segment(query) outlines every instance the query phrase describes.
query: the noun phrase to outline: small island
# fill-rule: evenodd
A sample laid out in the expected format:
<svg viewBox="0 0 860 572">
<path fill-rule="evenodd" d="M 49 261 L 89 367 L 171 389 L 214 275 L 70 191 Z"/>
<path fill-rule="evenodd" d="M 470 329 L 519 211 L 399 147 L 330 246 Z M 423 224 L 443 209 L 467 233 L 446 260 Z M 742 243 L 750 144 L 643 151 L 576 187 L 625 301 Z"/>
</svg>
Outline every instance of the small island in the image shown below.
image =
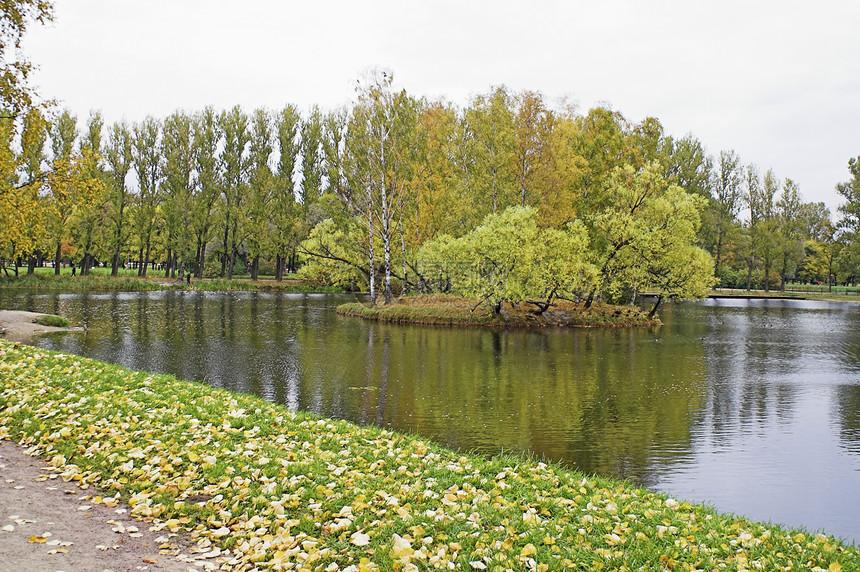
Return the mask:
<svg viewBox="0 0 860 572">
<path fill-rule="evenodd" d="M 532 305 L 503 303 L 498 313 L 484 305 L 477 305 L 463 297 L 442 294 L 406 296 L 395 300 L 390 304 L 384 305 L 354 302 L 338 306 L 337 313 L 348 316 L 354 316 L 392 323 L 409 323 L 429 325 L 523 327 L 608 327 L 650 326 L 659 325 L 660 321 L 635 306 L 619 306 L 596 302 L 586 308 L 586 303 L 577 303 L 559 299 L 542 313 Z"/>
</svg>

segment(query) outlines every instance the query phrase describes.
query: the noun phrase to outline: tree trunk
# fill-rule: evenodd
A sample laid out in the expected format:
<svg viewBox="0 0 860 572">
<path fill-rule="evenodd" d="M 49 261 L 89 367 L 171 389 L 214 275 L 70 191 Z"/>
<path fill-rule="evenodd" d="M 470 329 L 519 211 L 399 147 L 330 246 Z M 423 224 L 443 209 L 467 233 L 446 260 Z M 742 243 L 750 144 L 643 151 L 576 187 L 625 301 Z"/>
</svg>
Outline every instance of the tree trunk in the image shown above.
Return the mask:
<svg viewBox="0 0 860 572">
<path fill-rule="evenodd" d="M 252 266 L 251 279 L 255 281 L 258 279 L 259 261 L 259 254 L 253 257 Z"/>
<path fill-rule="evenodd" d="M 714 276 L 718 278 L 719 276 L 719 270 L 721 255 L 722 237 L 723 233 L 721 229 L 718 233 L 717 242 L 715 250 L 715 257 L 714 255 L 715 263 Z"/>
<path fill-rule="evenodd" d="M 199 252 L 197 272 L 197 279 L 202 279 L 204 274 L 206 246 L 205 242 L 202 242 L 199 248 Z"/>
<path fill-rule="evenodd" d="M 139 250 L 138 263 L 138 277 L 144 277 L 145 275 L 146 265 L 144 259 L 144 249 L 142 245 Z"/>
<path fill-rule="evenodd" d="M 32 255 L 28 258 L 28 262 L 27 275 L 29 276 L 34 274 L 35 268 L 37 263 L 36 256 Z"/>
<path fill-rule="evenodd" d="M 654 305 L 647 315 L 648 319 L 652 319 L 656 313 L 657 310 L 663 298 L 663 294 L 661 293 L 658 297 Z"/>
<path fill-rule="evenodd" d="M 144 258 L 142 265 L 143 271 L 142 276 L 146 278 L 147 272 L 147 267 L 150 257 L 151 245 L 148 238 L 147 239 Z"/>
<path fill-rule="evenodd" d="M 54 272 L 55 276 L 60 276 L 61 258 L 61 244 L 58 240 L 56 251 L 55 260 Z"/>
<path fill-rule="evenodd" d="M 376 272 L 375 265 L 374 247 L 373 224 L 371 208 L 372 207 L 368 206 L 368 215 L 369 261 L 369 279 L 370 301 L 370 307 L 374 306 L 376 294 L 375 289 L 375 276 Z"/>
</svg>

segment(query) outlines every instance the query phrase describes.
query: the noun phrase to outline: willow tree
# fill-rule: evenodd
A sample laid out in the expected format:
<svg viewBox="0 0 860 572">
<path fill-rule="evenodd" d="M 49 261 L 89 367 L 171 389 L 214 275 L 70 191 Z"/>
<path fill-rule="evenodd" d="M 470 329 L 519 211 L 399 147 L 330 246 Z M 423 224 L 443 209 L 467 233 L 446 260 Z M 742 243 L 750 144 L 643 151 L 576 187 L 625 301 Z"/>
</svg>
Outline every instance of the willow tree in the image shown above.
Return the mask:
<svg viewBox="0 0 860 572">
<path fill-rule="evenodd" d="M 601 291 L 606 299 L 618 302 L 628 295 L 631 303 L 642 288 L 656 289 L 660 296 L 651 314 L 664 296 L 687 298 L 703 296 L 713 283 L 709 257 L 695 246 L 699 222 L 699 213 L 704 204 L 704 198 L 686 193 L 682 188 L 665 181 L 660 164 L 652 163 L 639 170 L 630 165 L 615 169 L 606 190 L 611 199 L 610 205 L 594 216 L 593 248 L 601 279 Z M 701 266 L 703 261 L 708 261 L 708 267 Z"/>
</svg>

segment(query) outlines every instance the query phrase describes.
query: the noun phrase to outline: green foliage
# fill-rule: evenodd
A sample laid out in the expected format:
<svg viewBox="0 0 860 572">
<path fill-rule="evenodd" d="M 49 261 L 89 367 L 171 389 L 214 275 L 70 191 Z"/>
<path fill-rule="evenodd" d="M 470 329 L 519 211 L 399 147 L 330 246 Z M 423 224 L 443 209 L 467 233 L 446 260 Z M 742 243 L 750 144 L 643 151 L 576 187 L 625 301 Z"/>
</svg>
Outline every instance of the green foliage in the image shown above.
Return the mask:
<svg viewBox="0 0 860 572">
<path fill-rule="evenodd" d="M 537 209 L 529 207 L 510 207 L 501 213 L 488 215 L 480 226 L 457 240 L 446 235 L 426 244 L 420 252 L 420 272 L 427 281 L 442 279 L 446 287 L 452 292 L 488 305 L 498 312 L 502 302 L 517 304 L 532 301 L 545 311 L 554 298 L 576 299 L 597 286 L 597 270 L 589 259 L 587 232 L 581 223 L 570 224 L 563 229 L 540 229 L 537 224 Z"/>
<path fill-rule="evenodd" d="M 346 225 L 338 225 L 335 220 L 329 218 L 315 226 L 306 240 L 301 243 L 300 251 L 305 254 L 304 264 L 298 269 L 297 277 L 312 284 L 337 286 L 350 290 L 358 290 L 367 283 L 367 270 L 362 268 L 362 257 L 356 246 L 361 241 L 356 235 L 360 232 L 355 223 L 351 221 L 344 221 Z"/>
</svg>

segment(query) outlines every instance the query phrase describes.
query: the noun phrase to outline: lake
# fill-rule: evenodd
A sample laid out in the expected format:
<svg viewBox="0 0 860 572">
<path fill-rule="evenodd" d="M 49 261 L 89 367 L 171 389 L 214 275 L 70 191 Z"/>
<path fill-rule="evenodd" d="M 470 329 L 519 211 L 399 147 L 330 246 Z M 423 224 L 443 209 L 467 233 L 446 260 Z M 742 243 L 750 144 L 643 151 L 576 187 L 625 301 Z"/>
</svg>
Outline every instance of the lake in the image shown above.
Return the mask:
<svg viewBox="0 0 860 572">
<path fill-rule="evenodd" d="M 37 338 L 36 345 L 149 371 L 166 372 L 332 417 L 417 433 L 453 448 L 490 455 L 502 452 L 523 452 L 588 472 L 623 477 L 687 500 L 708 503 L 723 511 L 833 534 L 853 542 L 860 540 L 860 305 L 780 300 L 716 300 L 662 306 L 663 327 L 648 329 L 579 329 L 495 330 L 381 324 L 335 315 L 335 306 L 356 296 L 204 292 L 70 293 L 0 290 L 0 308 L 62 314 L 87 331 Z"/>
</svg>

